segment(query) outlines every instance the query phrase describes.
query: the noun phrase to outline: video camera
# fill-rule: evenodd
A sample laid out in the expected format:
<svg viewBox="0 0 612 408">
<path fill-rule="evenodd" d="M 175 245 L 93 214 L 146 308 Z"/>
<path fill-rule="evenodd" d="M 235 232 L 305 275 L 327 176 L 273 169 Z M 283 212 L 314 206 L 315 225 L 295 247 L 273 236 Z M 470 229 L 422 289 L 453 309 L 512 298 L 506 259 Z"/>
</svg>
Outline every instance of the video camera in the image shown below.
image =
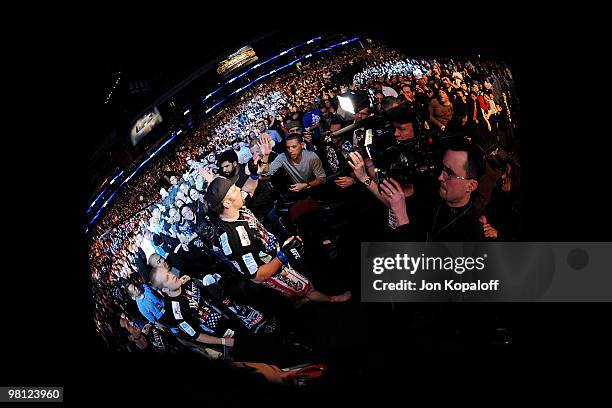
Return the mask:
<svg viewBox="0 0 612 408">
<path fill-rule="evenodd" d="M 356 131 L 362 133 L 361 138 L 358 133 L 356 139 L 358 145 L 354 145 L 349 141 L 345 141 L 342 145 L 341 152 L 348 161 L 349 152 L 358 152 L 365 158 L 370 158 L 376 167 L 377 180 L 379 184 L 386 179 L 392 178 L 404 185 L 412 183 L 421 178 L 432 177 L 437 177 L 442 156 L 447 146 L 454 140 L 458 138 L 463 138 L 464 134 L 459 132 L 443 132 L 422 129 L 416 116 L 408 107 L 401 105 L 388 111 L 379 112 L 330 134 L 331 138 L 343 137 Z M 394 135 L 398 109 L 402 112 L 411 116 L 410 121 L 413 125 L 415 136 L 407 141 L 397 141 Z M 371 105 L 367 105 L 364 94 L 354 97 L 356 104 L 351 104 L 354 94 L 345 95 L 341 101 L 344 109 L 353 112 Z"/>
<path fill-rule="evenodd" d="M 377 184 L 382 183 L 385 179 L 392 178 L 404 186 L 428 178 L 436 178 L 440 174 L 442 157 L 446 149 L 454 140 L 463 138 L 462 133 L 448 133 L 442 134 L 436 131 L 426 131 L 407 141 L 397 142 L 381 151 L 375 153 L 374 157 L 371 157 L 376 167 Z"/>
</svg>

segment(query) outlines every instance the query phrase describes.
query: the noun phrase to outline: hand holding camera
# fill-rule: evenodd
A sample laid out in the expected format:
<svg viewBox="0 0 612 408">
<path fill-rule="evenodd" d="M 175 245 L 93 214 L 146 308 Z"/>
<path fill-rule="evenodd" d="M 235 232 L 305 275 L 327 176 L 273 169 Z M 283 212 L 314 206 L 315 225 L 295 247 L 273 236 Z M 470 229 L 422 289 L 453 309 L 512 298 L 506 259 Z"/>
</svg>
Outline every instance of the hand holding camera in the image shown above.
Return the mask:
<svg viewBox="0 0 612 408">
<path fill-rule="evenodd" d="M 387 207 L 391 209 L 395 215 L 398 225 L 403 225 L 409 223 L 405 198 L 413 194 L 414 193 L 412 185 L 410 184 L 405 194 L 404 188 L 397 181 L 392 178 L 387 178 L 379 184 L 380 193 L 387 205 Z"/>
<path fill-rule="evenodd" d="M 393 209 L 393 210 L 405 208 L 405 197 L 404 190 L 400 184 L 395 180 L 390 178 L 384 180 L 379 186 L 381 195 L 387 200 L 389 204 L 389 208 Z"/>
</svg>

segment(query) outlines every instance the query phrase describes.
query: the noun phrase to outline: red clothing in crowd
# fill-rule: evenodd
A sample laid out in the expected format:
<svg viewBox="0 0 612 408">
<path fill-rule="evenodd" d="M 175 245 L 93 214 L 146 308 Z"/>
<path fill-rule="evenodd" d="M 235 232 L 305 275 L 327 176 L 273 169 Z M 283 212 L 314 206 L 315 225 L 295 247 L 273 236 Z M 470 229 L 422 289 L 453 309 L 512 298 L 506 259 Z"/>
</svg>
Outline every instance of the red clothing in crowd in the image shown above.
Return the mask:
<svg viewBox="0 0 612 408">
<path fill-rule="evenodd" d="M 484 99 L 483 95 L 482 94 L 478 96 L 478 101 L 481 108 L 486 112 L 488 112 L 490 109 L 489 103 L 488 101 Z"/>
</svg>

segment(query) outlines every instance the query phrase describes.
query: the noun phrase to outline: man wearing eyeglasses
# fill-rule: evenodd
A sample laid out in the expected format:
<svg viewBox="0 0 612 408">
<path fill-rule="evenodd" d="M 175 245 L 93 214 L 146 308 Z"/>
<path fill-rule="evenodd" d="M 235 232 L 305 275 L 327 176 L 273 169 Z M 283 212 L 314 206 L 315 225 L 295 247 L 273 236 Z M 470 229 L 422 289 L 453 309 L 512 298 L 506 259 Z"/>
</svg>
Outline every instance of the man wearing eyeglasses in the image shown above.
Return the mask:
<svg viewBox="0 0 612 408">
<path fill-rule="evenodd" d="M 440 184 L 438 192 L 443 201 L 436 210 L 427 238 L 430 241 L 481 241 L 485 239 L 484 232 L 481 224 L 478 220 L 478 214 L 471 199 L 472 193 L 477 190 L 482 171 L 482 166 L 480 154 L 474 146 L 466 144 L 453 145 L 447 150 L 443 158 L 442 170 L 438 178 Z"/>
<path fill-rule="evenodd" d="M 471 197 L 472 193 L 478 189 L 478 181 L 482 172 L 482 167 L 480 154 L 474 146 L 463 142 L 452 146 L 446 151 L 443 157 L 441 172 L 437 179 L 439 183 L 438 194 L 442 200 L 439 204 L 433 206 L 433 214 L 428 216 L 421 214 L 424 219 L 412 220 L 406 201 L 413 193 L 412 188 L 407 188 L 392 178 L 384 180 L 379 187 L 366 173 L 363 158 L 357 153 L 351 153 L 351 165 L 357 177 L 361 181 L 388 207 L 394 215 L 394 238 L 401 241 L 439 241 L 446 242 L 467 241 L 481 241 L 485 239 L 483 227 L 478 218 L 478 213 L 474 207 Z M 416 220 L 419 226 L 414 225 Z"/>
</svg>

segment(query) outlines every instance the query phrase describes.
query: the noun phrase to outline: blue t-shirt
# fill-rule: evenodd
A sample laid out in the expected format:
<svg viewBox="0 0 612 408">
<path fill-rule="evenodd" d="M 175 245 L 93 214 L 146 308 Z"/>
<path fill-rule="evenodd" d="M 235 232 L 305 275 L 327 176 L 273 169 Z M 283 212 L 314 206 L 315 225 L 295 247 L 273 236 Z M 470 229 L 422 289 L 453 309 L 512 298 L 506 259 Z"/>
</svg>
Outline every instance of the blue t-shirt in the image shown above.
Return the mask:
<svg viewBox="0 0 612 408">
<path fill-rule="evenodd" d="M 168 201 L 171 205 L 165 207 L 168 208 L 174 205 L 176 198 L 177 195 L 180 190 L 179 189 L 180 182 L 175 185 L 170 187 L 168 191 L 168 195 L 167 199 Z"/>
<path fill-rule="evenodd" d="M 274 141 L 278 143 L 282 143 L 283 139 L 281 135 L 275 130 L 271 129 L 268 129 L 264 132 L 266 133 L 271 136 L 271 137 Z"/>
<path fill-rule="evenodd" d="M 163 248 L 154 245 L 153 247 L 156 253 L 161 256 L 165 258 L 167 257 L 168 253 Z"/>
<path fill-rule="evenodd" d="M 321 117 L 321 113 L 318 108 L 305 114 L 303 120 L 304 128 L 315 126 L 320 123 Z M 313 137 L 317 138 L 321 137 L 320 128 L 317 128 L 310 133 L 314 136 Z"/>
<path fill-rule="evenodd" d="M 151 323 L 155 322 L 163 315 L 164 311 L 164 301 L 146 284 L 141 287 L 143 294 L 141 298 L 136 300 L 137 307 L 142 315 Z"/>
</svg>

